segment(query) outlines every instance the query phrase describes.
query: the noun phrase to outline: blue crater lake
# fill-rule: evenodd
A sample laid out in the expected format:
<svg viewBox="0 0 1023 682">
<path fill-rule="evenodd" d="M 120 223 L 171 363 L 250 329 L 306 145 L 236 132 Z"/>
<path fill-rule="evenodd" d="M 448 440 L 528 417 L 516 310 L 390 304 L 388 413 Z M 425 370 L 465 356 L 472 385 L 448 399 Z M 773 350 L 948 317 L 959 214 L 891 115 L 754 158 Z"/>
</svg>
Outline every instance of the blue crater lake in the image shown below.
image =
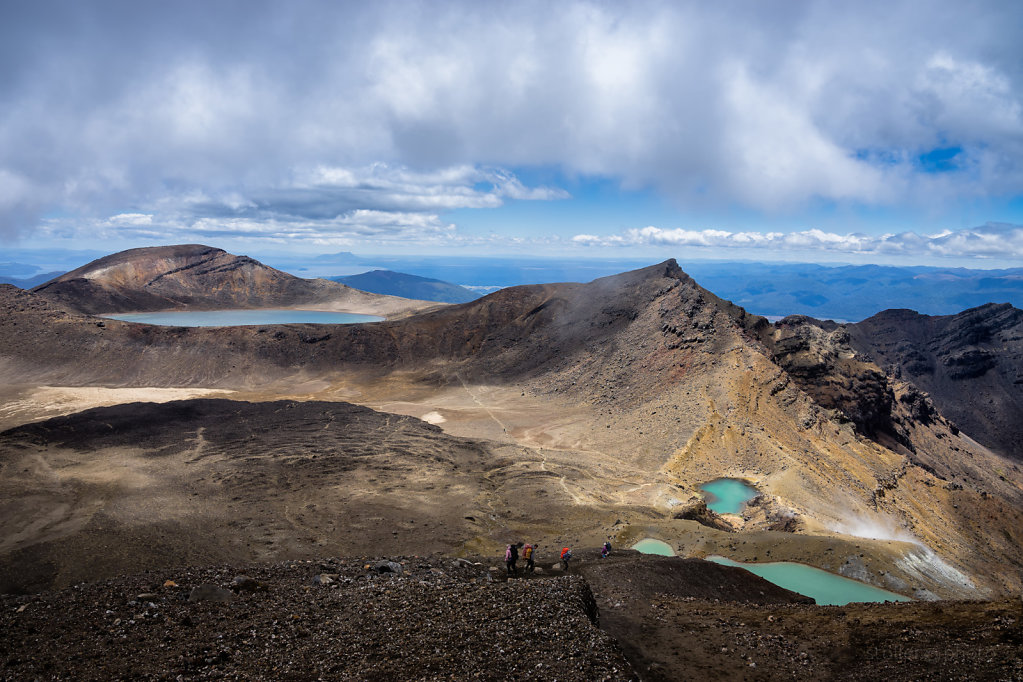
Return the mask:
<svg viewBox="0 0 1023 682">
<path fill-rule="evenodd" d="M 650 538 L 646 538 L 636 543 L 631 548 L 641 553 L 668 556 L 675 556 L 675 553 L 671 546 L 660 540 Z"/>
<path fill-rule="evenodd" d="M 698 488 L 705 492 L 708 509 L 719 514 L 739 514 L 745 503 L 757 496 L 757 491 L 740 480 L 728 478 L 721 478 L 702 485 Z"/>
<path fill-rule="evenodd" d="M 276 309 L 238 309 L 234 310 L 202 311 L 176 311 L 103 315 L 107 318 L 124 321 L 164 326 L 199 327 L 220 327 L 302 323 L 325 324 L 348 324 L 380 321 L 385 319 L 379 316 L 327 311 Z"/>
<path fill-rule="evenodd" d="M 908 597 L 841 576 L 804 564 L 789 562 L 743 563 L 719 556 L 708 556 L 707 560 L 724 565 L 742 568 L 779 586 L 802 595 L 814 598 L 819 605 L 843 605 L 854 602 L 912 601 Z"/>
</svg>

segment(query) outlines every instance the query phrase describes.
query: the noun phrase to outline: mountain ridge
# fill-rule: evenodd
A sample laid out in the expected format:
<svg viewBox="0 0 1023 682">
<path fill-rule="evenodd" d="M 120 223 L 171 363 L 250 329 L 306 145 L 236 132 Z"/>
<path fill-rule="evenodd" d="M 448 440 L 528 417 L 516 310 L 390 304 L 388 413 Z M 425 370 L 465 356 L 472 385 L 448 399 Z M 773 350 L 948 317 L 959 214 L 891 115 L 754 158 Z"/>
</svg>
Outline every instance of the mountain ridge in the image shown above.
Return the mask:
<svg viewBox="0 0 1023 682">
<path fill-rule="evenodd" d="M 726 524 L 748 535 L 781 526 L 807 537 L 835 537 L 853 518 L 893 527 L 931 549 L 907 542 L 870 545 L 889 559 L 862 573 L 882 586 L 961 596 L 1005 588 L 1018 582 L 1023 504 L 1018 466 L 969 440 L 910 388 L 852 349 L 841 326 L 815 327 L 805 320 L 775 326 L 700 287 L 673 259 L 659 264 L 589 282 L 507 288 L 470 303 L 440 307 L 400 319 L 361 325 L 278 325 L 214 329 L 163 328 L 95 319 L 31 293 L 0 287 L 0 374 L 10 381 L 52 385 L 195 386 L 270 394 L 276 386 L 316 385 L 316 395 L 355 396 L 365 405 L 441 418 L 445 432 L 489 438 L 505 447 L 489 475 L 501 484 L 480 494 L 499 510 L 544 480 L 546 501 L 566 526 L 597 539 L 622 515 L 633 520 L 628 533 L 686 533 L 689 553 L 714 553 L 728 540 L 677 516 L 699 484 L 723 475 L 747 479 L 765 494 L 762 504 Z M 470 545 L 490 548 L 512 528 L 539 523 L 508 509 L 474 530 Z M 859 571 L 857 560 L 842 565 L 771 535 L 774 548 L 789 547 L 790 558 L 836 570 Z M 366 483 L 376 505 L 397 505 L 383 486 Z M 896 573 L 897 561 L 910 562 L 918 573 Z"/>
<path fill-rule="evenodd" d="M 213 310 L 229 308 L 257 308 L 305 306 L 344 307 L 354 312 L 372 308 L 385 314 L 398 314 L 428 307 L 428 303 L 366 293 L 341 284 L 321 279 L 302 279 L 267 266 L 247 256 L 232 255 L 221 249 L 198 244 L 132 249 L 103 257 L 33 288 L 32 292 L 67 305 L 78 311 L 91 314 L 172 310 Z"/>
</svg>

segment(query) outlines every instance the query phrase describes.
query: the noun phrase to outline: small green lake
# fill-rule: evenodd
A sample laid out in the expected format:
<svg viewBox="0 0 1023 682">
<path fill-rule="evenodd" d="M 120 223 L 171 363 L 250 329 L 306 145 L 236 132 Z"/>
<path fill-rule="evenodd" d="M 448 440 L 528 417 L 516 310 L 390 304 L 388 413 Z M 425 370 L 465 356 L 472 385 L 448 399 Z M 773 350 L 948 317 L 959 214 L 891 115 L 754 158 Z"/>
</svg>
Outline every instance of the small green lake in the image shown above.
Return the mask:
<svg viewBox="0 0 1023 682">
<path fill-rule="evenodd" d="M 739 514 L 745 503 L 757 496 L 758 491 L 738 479 L 722 478 L 700 485 L 699 489 L 705 492 L 708 509 L 719 514 Z"/>
<path fill-rule="evenodd" d="M 377 316 L 327 311 L 276 309 L 230 310 L 204 311 L 174 311 L 104 315 L 105 318 L 163 326 L 198 327 L 215 327 L 305 323 L 322 324 L 347 324 L 382 321 L 384 318 Z"/>
<path fill-rule="evenodd" d="M 724 565 L 742 568 L 788 590 L 814 598 L 819 605 L 843 605 L 853 602 L 912 601 L 908 597 L 841 576 L 804 564 L 789 562 L 743 563 L 719 556 L 708 556 L 707 560 Z"/>
<path fill-rule="evenodd" d="M 668 556 L 675 556 L 675 553 L 671 546 L 660 540 L 650 538 L 646 538 L 636 543 L 631 548 L 641 553 Z"/>
</svg>

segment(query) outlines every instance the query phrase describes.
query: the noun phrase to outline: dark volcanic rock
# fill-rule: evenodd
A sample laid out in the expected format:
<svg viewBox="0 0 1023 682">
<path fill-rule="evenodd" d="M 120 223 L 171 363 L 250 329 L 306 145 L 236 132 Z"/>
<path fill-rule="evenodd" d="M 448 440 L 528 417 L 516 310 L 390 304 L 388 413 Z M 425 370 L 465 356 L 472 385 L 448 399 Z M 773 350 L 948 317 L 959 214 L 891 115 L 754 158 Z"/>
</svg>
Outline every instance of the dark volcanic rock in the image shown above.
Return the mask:
<svg viewBox="0 0 1023 682">
<path fill-rule="evenodd" d="M 848 327 L 852 347 L 893 373 L 910 381 L 927 394 L 941 413 L 974 439 L 1003 454 L 1018 459 L 1023 459 L 1023 421 L 1018 418 L 1023 412 L 1023 312 L 1007 304 L 989 304 L 954 315 L 935 317 L 923 315 L 907 310 L 889 310 Z"/>
<path fill-rule="evenodd" d="M 783 368 L 796 383 L 823 407 L 835 410 L 854 424 L 862 434 L 875 439 L 881 434 L 898 435 L 892 421 L 892 411 L 895 401 L 894 392 L 882 370 L 874 364 L 857 356 L 850 346 L 850 339 L 846 328 L 831 322 L 823 322 L 802 316 L 790 316 L 777 323 L 773 329 L 764 329 L 761 336 L 774 361 Z"/>
<path fill-rule="evenodd" d="M 245 572 L 270 587 L 265 593 L 243 592 L 226 603 L 188 600 L 186 588 L 197 583 L 232 595 L 217 585 L 228 583 L 236 567 L 182 569 L 77 586 L 24 599 L 0 597 L 0 679 L 108 680 L 113 679 L 389 680 L 440 679 L 635 680 L 635 675 L 613 639 L 597 627 L 595 600 L 587 584 L 578 576 L 480 584 L 480 569 L 433 571 L 430 559 L 402 557 L 412 576 L 363 574 L 364 559 L 330 559 L 338 581 L 312 590 L 308 578 L 319 562 L 294 561 L 244 568 Z M 125 598 L 171 575 L 183 588 L 159 589 L 147 603 Z"/>
<path fill-rule="evenodd" d="M 405 575 L 364 573 L 368 558 L 336 558 L 244 566 L 196 567 L 157 571 L 28 596 L 0 596 L 0 679 L 105 680 L 115 679 L 388 680 L 422 679 L 635 680 L 699 679 L 1018 679 L 1023 671 L 1018 649 L 1023 642 L 1018 602 L 945 602 L 817 607 L 740 569 L 700 561 L 638 556 L 635 552 L 615 552 L 610 559 L 583 561 L 579 569 L 586 575 L 480 582 L 483 565 L 434 557 L 390 557 L 405 567 Z M 226 585 L 240 570 L 270 587 L 265 593 L 242 593 L 227 603 L 189 602 L 186 595 L 195 584 Z M 309 575 L 326 568 L 338 576 L 336 583 L 310 588 Z M 160 587 L 171 575 L 180 586 Z M 133 597 L 147 592 L 146 602 Z"/>
</svg>

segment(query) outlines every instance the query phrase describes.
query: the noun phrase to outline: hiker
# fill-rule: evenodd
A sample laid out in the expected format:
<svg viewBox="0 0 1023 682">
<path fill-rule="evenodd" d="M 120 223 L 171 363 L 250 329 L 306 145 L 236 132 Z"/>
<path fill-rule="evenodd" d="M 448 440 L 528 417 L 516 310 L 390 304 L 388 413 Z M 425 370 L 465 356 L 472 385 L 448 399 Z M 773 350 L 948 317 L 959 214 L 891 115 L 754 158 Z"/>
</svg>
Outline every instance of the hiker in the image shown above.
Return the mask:
<svg viewBox="0 0 1023 682">
<path fill-rule="evenodd" d="M 526 565 L 525 570 L 531 573 L 535 570 L 533 553 L 535 549 L 534 545 L 526 543 L 522 551 L 522 556 L 526 561 Z"/>
<path fill-rule="evenodd" d="M 609 541 L 605 541 L 602 547 L 600 558 L 605 558 L 610 555 L 611 551 L 611 546 Z"/>
<path fill-rule="evenodd" d="M 569 561 L 573 555 L 569 547 L 564 547 L 561 552 L 560 557 L 560 562 L 561 560 L 563 570 L 566 572 L 568 571 Z"/>
<path fill-rule="evenodd" d="M 518 547 L 515 543 L 507 545 L 505 558 L 508 575 L 517 575 L 517 570 L 516 565 L 518 558 Z"/>
</svg>

